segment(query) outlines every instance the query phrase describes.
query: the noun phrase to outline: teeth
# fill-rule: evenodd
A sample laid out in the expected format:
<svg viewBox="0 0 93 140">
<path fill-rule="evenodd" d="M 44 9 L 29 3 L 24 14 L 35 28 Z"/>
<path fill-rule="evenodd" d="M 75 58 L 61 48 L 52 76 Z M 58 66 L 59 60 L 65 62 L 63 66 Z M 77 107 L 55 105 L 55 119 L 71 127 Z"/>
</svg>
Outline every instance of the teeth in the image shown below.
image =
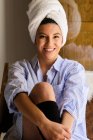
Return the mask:
<svg viewBox="0 0 93 140">
<path fill-rule="evenodd" d="M 54 50 L 54 48 L 52 49 L 46 49 L 44 50 L 49 52 Z"/>
</svg>

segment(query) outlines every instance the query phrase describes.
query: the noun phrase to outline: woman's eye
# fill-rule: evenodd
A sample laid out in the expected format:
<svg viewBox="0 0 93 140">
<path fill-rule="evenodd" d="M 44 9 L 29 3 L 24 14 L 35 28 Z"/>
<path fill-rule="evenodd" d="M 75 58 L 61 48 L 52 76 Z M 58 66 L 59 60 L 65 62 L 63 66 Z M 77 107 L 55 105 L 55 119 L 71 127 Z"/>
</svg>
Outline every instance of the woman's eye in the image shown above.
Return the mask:
<svg viewBox="0 0 93 140">
<path fill-rule="evenodd" d="M 46 37 L 44 35 L 40 35 L 39 38 L 42 39 Z"/>
<path fill-rule="evenodd" d="M 59 38 L 59 36 L 54 36 L 54 38 Z"/>
</svg>

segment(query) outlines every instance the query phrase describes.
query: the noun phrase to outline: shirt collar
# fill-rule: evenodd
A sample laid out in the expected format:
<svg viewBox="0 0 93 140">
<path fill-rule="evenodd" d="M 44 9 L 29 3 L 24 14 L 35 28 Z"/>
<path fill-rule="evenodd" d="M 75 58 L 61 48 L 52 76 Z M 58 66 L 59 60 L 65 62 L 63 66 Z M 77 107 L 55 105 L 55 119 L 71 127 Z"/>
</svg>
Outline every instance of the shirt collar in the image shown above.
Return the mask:
<svg viewBox="0 0 93 140">
<path fill-rule="evenodd" d="M 54 63 L 53 66 L 55 70 L 60 71 L 60 68 L 63 60 L 61 56 L 59 54 L 58 57 Z"/>
<path fill-rule="evenodd" d="M 38 63 L 37 55 L 36 54 L 32 60 L 31 59 L 31 64 L 33 68 L 34 69 L 35 69 Z"/>
<path fill-rule="evenodd" d="M 53 68 L 57 71 L 60 71 L 60 67 L 62 63 L 63 59 L 59 54 L 56 60 L 50 69 L 54 69 Z M 39 62 L 37 56 L 37 55 L 32 59 L 31 63 L 34 70 L 35 69 L 38 68 L 36 69 L 40 68 Z"/>
</svg>

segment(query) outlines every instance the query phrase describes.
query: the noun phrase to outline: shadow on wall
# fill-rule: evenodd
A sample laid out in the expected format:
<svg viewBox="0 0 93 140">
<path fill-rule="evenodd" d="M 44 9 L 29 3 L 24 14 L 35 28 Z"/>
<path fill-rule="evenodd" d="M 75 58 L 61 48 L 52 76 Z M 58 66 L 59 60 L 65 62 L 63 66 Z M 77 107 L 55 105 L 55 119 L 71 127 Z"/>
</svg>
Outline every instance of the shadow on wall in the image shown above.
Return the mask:
<svg viewBox="0 0 93 140">
<path fill-rule="evenodd" d="M 6 50 L 5 54 L 6 58 L 6 61 L 11 62 L 13 62 L 19 59 L 24 59 L 22 58 L 31 59 L 33 55 L 35 52 L 33 47 L 31 47 L 31 41 L 29 36 L 28 27 L 28 20 L 26 12 L 28 8 L 28 5 L 31 0 L 25 0 L 27 1 L 21 0 L 8 0 L 10 1 L 5 0 L 5 11 L 6 9 L 5 14 L 5 31 L 6 37 L 5 35 L 6 45 L 5 43 Z"/>
</svg>

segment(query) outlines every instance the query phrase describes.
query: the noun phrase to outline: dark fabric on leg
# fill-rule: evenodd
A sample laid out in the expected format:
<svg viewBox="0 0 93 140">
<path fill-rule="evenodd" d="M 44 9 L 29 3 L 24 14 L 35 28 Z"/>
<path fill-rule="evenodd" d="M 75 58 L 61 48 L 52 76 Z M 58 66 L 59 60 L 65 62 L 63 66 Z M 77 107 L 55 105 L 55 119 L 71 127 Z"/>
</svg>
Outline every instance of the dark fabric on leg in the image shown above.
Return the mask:
<svg viewBox="0 0 93 140">
<path fill-rule="evenodd" d="M 37 104 L 37 106 L 45 115 L 49 120 L 60 123 L 61 122 L 60 113 L 58 109 L 58 107 L 55 101 L 47 101 Z"/>
<path fill-rule="evenodd" d="M 49 120 L 56 122 L 61 123 L 60 113 L 56 102 L 54 101 L 47 101 L 37 104 L 37 106 L 45 115 Z M 45 140 L 45 139 L 40 130 L 39 131 L 43 139 L 44 140 Z"/>
</svg>

